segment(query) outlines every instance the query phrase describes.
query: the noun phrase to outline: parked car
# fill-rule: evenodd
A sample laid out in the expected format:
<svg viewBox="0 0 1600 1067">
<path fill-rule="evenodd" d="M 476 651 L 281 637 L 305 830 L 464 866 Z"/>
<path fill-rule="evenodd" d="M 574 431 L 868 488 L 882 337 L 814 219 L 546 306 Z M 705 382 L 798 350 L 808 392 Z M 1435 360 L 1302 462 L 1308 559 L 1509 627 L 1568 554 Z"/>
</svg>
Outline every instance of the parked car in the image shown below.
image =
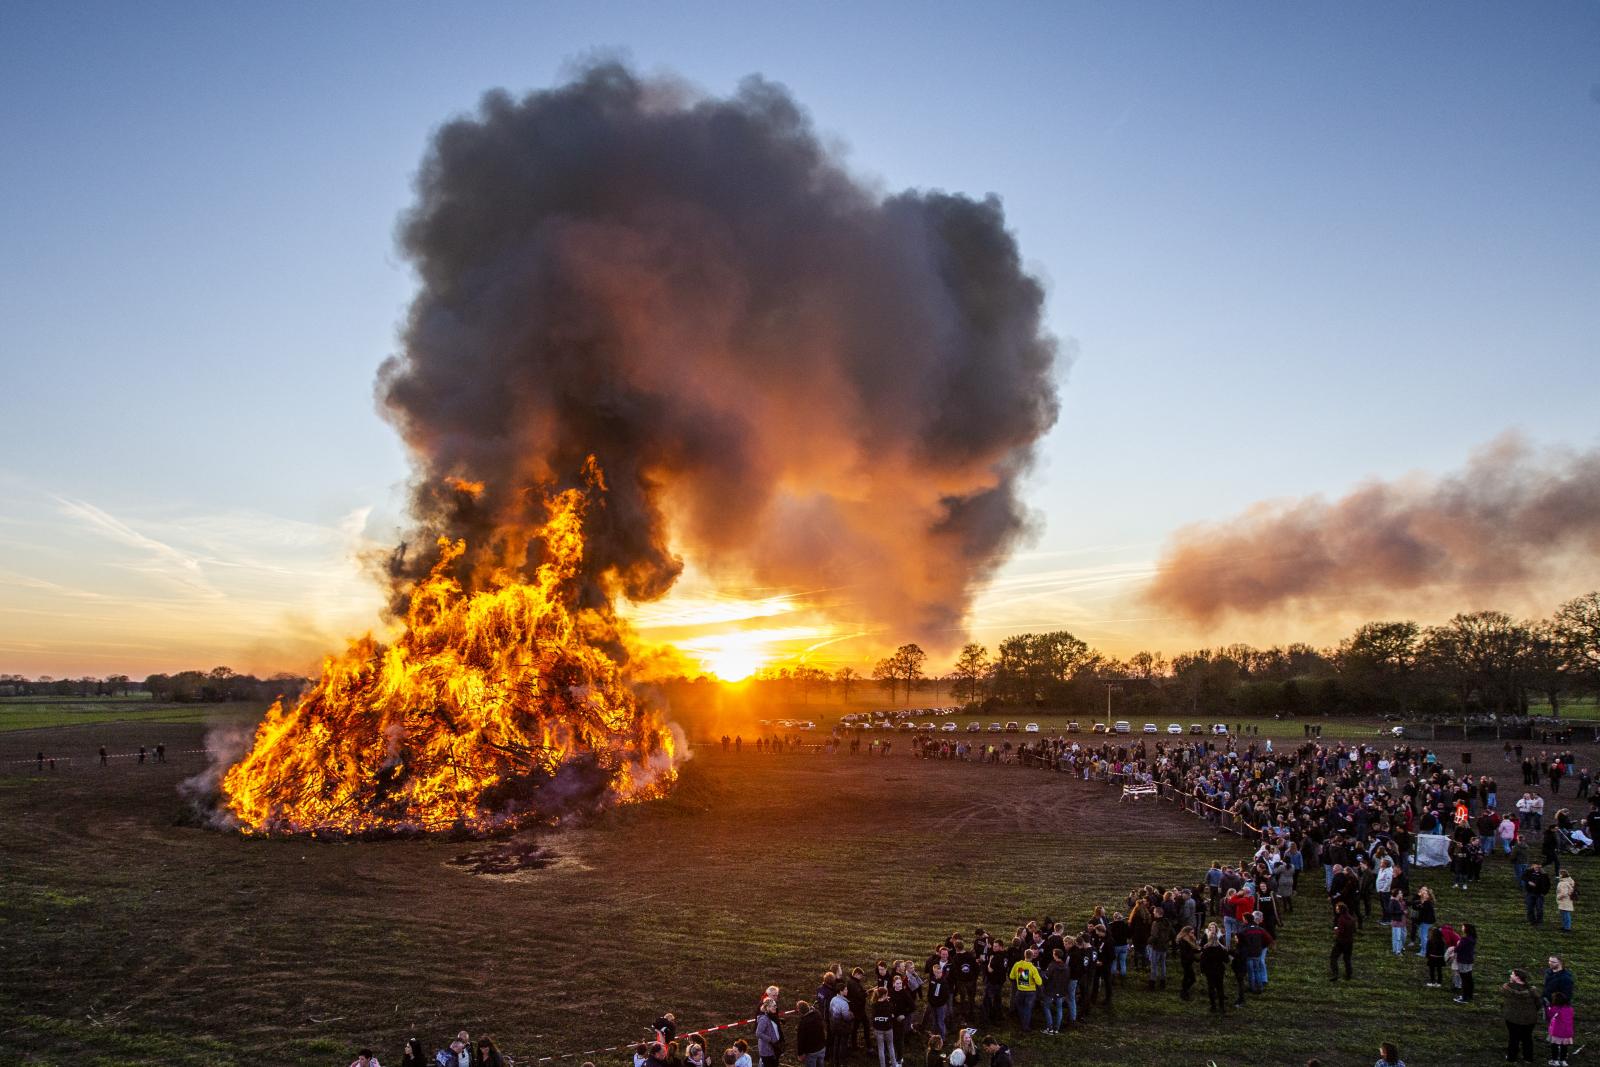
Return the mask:
<svg viewBox="0 0 1600 1067">
<path fill-rule="evenodd" d="M 1183 728 L 1181 724 L 1173 723 L 1168 725 L 1167 732 L 1169 734 L 1181 735 L 1183 732 Z"/>
<path fill-rule="evenodd" d="M 943 732 L 954 732 L 958 730 L 958 724 L 952 721 L 948 721 L 943 724 L 942 729 Z"/>
<path fill-rule="evenodd" d="M 1143 727 L 1142 732 L 1146 734 L 1155 734 L 1159 732 L 1155 723 L 1146 723 Z"/>
<path fill-rule="evenodd" d="M 1205 731 L 1202 724 L 1191 724 L 1189 728 L 1189 733 L 1192 735 L 1203 735 Z"/>
<path fill-rule="evenodd" d="M 974 721 L 967 726 L 967 732 L 981 732 L 982 728 L 982 724 L 980 722 Z"/>
<path fill-rule="evenodd" d="M 1124 720 L 1119 720 L 1114 725 L 1113 732 L 1118 733 L 1128 733 L 1132 730 L 1129 722 Z"/>
<path fill-rule="evenodd" d="M 1405 738 L 1405 726 L 1394 726 L 1389 731 L 1392 736 L 1398 738 Z"/>
<path fill-rule="evenodd" d="M 991 722 L 988 727 L 988 732 L 1002 732 L 1003 729 L 1000 723 L 996 722 Z"/>
<path fill-rule="evenodd" d="M 1074 733 L 1081 732 L 1080 724 L 1076 721 L 1069 721 L 1066 728 L 1068 733 Z"/>
<path fill-rule="evenodd" d="M 1103 723 L 1097 722 L 1092 724 L 1091 732 L 1097 734 L 1103 734 L 1107 733 L 1107 726 Z"/>
<path fill-rule="evenodd" d="M 1229 730 L 1226 724 L 1217 723 L 1212 726 L 1212 735 L 1227 735 Z"/>
<path fill-rule="evenodd" d="M 1018 722 L 1014 721 L 1008 721 L 1005 726 L 1005 732 L 1010 733 L 1015 733 L 1020 732 L 1020 726 Z"/>
<path fill-rule="evenodd" d="M 1031 734 L 1040 732 L 1040 727 L 1038 723 L 1034 722 L 1029 722 L 1024 726 L 1024 731 Z"/>
<path fill-rule="evenodd" d="M 812 721 L 807 720 L 796 723 L 796 728 L 803 731 L 807 731 L 816 729 L 816 724 Z"/>
<path fill-rule="evenodd" d="M 937 730 L 936 724 L 929 722 L 925 722 L 920 725 L 919 729 L 923 731 L 933 731 Z"/>
<path fill-rule="evenodd" d="M 903 722 L 899 724 L 898 729 L 902 731 L 907 731 L 914 732 L 917 728 L 915 724 L 911 722 Z"/>
</svg>

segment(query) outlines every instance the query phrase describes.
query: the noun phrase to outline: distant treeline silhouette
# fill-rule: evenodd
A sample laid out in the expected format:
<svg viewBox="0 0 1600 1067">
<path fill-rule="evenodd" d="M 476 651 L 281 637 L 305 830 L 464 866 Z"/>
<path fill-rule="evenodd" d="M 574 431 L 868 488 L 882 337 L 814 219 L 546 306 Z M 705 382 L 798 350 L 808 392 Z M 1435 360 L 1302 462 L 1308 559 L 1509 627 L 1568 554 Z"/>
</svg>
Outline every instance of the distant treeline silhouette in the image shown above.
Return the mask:
<svg viewBox="0 0 1600 1067">
<path fill-rule="evenodd" d="M 1332 649 L 1300 643 L 1261 649 L 1238 643 L 1166 656 L 1145 650 L 1124 659 L 1107 656 L 1068 631 L 1016 634 L 1001 641 L 994 652 L 977 642 L 964 646 L 947 676 L 927 677 L 921 672 L 926 656 L 917 645 L 904 645 L 873 668 L 872 676 L 890 701 L 940 703 L 942 695 L 963 705 L 1049 708 L 1092 717 L 1106 712 L 1109 699 L 1118 717 L 1149 713 L 1287 714 L 1296 716 L 1474 714 L 1524 715 L 1540 700 L 1558 715 L 1565 700 L 1600 694 L 1600 591 L 1565 602 L 1549 619 L 1517 620 L 1497 610 L 1465 613 L 1432 627 L 1405 620 L 1366 623 Z M 863 680 L 852 667 L 830 672 L 805 665 L 761 671 L 754 684 L 792 693 L 804 700 L 830 689 L 847 700 Z"/>
<path fill-rule="evenodd" d="M 59 697 L 70 698 L 121 697 L 147 692 L 154 701 L 188 703 L 214 703 L 234 701 L 267 702 L 281 697 L 292 701 L 310 684 L 307 678 L 283 671 L 263 679 L 249 674 L 239 674 L 224 665 L 208 671 L 191 670 L 170 674 L 152 674 L 140 682 L 123 675 L 97 677 L 55 678 L 46 676 L 30 679 L 18 674 L 0 674 L 0 697 Z"/>
</svg>

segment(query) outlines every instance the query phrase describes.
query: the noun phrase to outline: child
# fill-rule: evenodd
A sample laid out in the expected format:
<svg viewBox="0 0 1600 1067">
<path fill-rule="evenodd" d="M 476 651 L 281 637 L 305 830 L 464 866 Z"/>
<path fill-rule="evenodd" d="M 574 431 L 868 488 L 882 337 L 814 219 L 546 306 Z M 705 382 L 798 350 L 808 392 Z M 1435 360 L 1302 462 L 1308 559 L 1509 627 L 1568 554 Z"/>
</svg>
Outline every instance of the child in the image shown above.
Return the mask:
<svg viewBox="0 0 1600 1067">
<path fill-rule="evenodd" d="M 1552 1064 L 1567 1065 L 1569 1049 L 1573 1042 L 1574 1024 L 1573 1010 L 1565 993 L 1557 992 L 1552 995 L 1550 1005 L 1546 1010 L 1548 1029 L 1547 1039 L 1549 1046 Z"/>
</svg>

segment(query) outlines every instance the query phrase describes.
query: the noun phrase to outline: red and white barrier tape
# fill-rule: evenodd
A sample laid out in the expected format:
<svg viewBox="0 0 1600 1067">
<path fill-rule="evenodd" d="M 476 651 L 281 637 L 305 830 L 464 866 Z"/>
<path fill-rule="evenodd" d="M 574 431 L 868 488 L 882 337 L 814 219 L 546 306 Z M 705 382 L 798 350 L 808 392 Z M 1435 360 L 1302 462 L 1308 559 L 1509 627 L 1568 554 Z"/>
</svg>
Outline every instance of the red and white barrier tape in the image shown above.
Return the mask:
<svg viewBox="0 0 1600 1067">
<path fill-rule="evenodd" d="M 558 1060 L 590 1056 L 605 1053 L 625 1051 L 634 1047 L 641 1042 L 630 1042 L 621 1045 L 540 1057 L 532 1062 L 544 1063 Z M 758 1016 L 732 1022 L 676 1033 L 675 1039 L 698 1035 L 702 1036 L 715 1032 L 743 1027 L 755 1024 L 759 1020 Z M 797 1008 L 779 1012 L 780 1017 L 796 1014 Z"/>
<path fill-rule="evenodd" d="M 214 754 L 214 750 L 199 748 L 201 749 L 175 750 L 164 753 L 168 756 L 192 754 Z M 138 759 L 138 752 L 128 753 L 108 753 L 105 759 Z M 70 762 L 81 757 L 67 756 L 55 756 L 45 755 L 43 762 Z M 7 765 L 30 764 L 37 764 L 41 761 L 37 757 L 6 761 Z M 146 752 L 146 761 L 156 761 L 157 755 L 152 749 Z M 82 760 L 98 759 L 98 756 L 84 756 Z"/>
</svg>

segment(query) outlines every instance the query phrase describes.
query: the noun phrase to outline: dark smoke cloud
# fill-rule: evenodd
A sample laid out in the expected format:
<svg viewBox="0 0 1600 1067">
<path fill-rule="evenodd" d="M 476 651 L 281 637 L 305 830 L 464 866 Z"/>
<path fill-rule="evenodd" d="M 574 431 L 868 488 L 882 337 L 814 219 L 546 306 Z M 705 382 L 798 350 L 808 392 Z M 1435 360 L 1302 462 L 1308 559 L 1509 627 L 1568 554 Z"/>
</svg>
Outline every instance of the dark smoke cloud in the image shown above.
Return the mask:
<svg viewBox="0 0 1600 1067">
<path fill-rule="evenodd" d="M 558 88 L 515 99 L 498 90 L 437 133 L 418 179 L 419 201 L 402 221 L 400 243 L 421 281 L 398 356 L 384 364 L 376 387 L 381 408 L 402 433 L 416 460 L 412 530 L 396 567 L 403 578 L 428 564 L 437 534 L 468 539 L 467 575 L 530 568 L 527 532 L 540 518 L 533 484 L 570 481 L 591 452 L 598 457 L 610 490 L 593 550 L 604 593 L 652 599 L 671 587 L 685 553 L 711 573 L 790 588 L 849 586 L 855 614 L 911 637 L 959 625 L 974 584 L 994 570 L 1030 523 L 1017 489 L 1040 437 L 1057 419 L 1056 344 L 1041 326 L 1042 286 L 1022 268 L 998 200 L 913 191 L 884 195 L 849 175 L 784 88 L 752 77 L 729 99 L 706 98 L 680 84 L 603 63 Z M 479 496 L 448 487 L 448 477 L 485 483 Z"/>
<path fill-rule="evenodd" d="M 1559 569 L 1574 560 L 1593 559 L 1600 546 L 1600 451 L 1537 453 L 1517 437 L 1508 434 L 1475 455 L 1462 473 L 1436 482 L 1370 483 L 1331 503 L 1319 497 L 1260 504 L 1233 520 L 1184 528 L 1168 544 L 1147 594 L 1159 606 L 1205 624 L 1227 614 L 1257 614 L 1328 599 L 1360 598 L 1404 608 L 1445 597 L 1459 600 L 1462 588 L 1560 580 Z"/>
</svg>

